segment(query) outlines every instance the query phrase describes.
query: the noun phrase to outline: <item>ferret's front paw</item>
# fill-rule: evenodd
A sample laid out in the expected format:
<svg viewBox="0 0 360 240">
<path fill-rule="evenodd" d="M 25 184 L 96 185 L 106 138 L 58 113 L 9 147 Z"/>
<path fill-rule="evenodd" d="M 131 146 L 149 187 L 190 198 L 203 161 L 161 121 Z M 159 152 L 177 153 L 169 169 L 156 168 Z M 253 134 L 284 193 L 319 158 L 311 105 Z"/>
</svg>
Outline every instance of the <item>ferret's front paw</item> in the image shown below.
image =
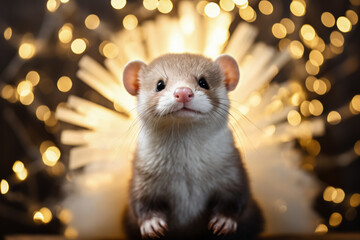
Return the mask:
<svg viewBox="0 0 360 240">
<path fill-rule="evenodd" d="M 210 221 L 208 226 L 211 231 L 216 235 L 225 235 L 227 234 L 236 232 L 237 228 L 237 222 L 231 218 L 220 215 L 215 215 L 217 216 L 213 216 Z"/>
<path fill-rule="evenodd" d="M 162 236 L 164 236 L 166 230 L 167 231 L 168 230 L 167 223 L 162 218 L 158 217 L 152 217 L 152 218 L 145 220 L 141 223 L 140 229 L 142 237 L 142 238 L 146 239 L 147 238 L 159 238 Z"/>
</svg>

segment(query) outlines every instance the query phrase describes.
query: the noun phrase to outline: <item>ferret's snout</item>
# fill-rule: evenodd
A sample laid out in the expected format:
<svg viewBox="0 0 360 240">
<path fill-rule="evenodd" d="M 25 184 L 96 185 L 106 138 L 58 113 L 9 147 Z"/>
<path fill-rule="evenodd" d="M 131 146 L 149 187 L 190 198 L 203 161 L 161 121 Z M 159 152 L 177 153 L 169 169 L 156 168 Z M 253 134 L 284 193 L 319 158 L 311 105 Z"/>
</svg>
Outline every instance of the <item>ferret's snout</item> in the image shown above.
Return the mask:
<svg viewBox="0 0 360 240">
<path fill-rule="evenodd" d="M 189 88 L 187 87 L 183 87 L 181 88 L 177 88 L 174 92 L 174 96 L 178 102 L 183 102 L 181 103 L 189 102 L 193 99 L 194 95 L 193 91 Z"/>
</svg>

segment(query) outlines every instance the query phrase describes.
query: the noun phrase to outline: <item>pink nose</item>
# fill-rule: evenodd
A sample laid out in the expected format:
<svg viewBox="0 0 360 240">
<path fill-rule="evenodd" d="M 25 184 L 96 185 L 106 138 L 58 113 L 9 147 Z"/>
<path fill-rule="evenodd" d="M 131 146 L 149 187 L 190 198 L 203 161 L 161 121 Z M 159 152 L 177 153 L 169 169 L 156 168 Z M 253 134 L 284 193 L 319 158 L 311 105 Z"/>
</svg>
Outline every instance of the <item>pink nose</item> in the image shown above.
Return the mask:
<svg viewBox="0 0 360 240">
<path fill-rule="evenodd" d="M 186 87 L 181 87 L 183 88 L 177 88 L 174 93 L 174 96 L 178 102 L 184 102 L 182 103 L 189 102 L 190 102 L 194 96 L 193 92 L 190 88 Z"/>
</svg>

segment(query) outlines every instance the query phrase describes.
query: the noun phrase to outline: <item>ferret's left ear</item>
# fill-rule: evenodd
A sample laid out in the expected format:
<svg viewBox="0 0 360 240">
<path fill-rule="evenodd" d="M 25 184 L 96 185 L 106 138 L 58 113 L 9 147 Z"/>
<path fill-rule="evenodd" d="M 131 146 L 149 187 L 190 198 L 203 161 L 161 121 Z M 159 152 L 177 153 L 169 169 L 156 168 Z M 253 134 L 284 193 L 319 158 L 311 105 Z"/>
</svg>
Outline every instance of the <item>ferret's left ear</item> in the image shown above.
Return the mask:
<svg viewBox="0 0 360 240">
<path fill-rule="evenodd" d="M 141 68 L 146 65 L 144 62 L 136 60 L 137 61 L 132 61 L 126 64 L 126 65 L 123 72 L 123 80 L 124 86 L 128 92 L 132 95 L 137 95 L 140 87 L 139 79 L 138 78 L 138 74 Z"/>
<path fill-rule="evenodd" d="M 232 57 L 228 55 L 220 55 L 214 62 L 218 63 L 225 76 L 225 85 L 228 91 L 231 91 L 235 89 L 239 81 L 239 79 L 240 75 L 238 66 L 236 60 Z"/>
</svg>

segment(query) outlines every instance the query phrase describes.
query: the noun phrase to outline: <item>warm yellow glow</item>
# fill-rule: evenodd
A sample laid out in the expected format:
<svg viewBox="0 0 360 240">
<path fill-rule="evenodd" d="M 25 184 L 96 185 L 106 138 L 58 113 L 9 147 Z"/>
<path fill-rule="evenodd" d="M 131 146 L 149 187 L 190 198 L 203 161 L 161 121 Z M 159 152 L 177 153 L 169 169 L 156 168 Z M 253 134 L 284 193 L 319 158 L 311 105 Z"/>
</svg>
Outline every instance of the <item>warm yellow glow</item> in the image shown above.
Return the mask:
<svg viewBox="0 0 360 240">
<path fill-rule="evenodd" d="M 309 105 L 309 110 L 311 114 L 315 116 L 319 116 L 321 115 L 323 111 L 323 107 L 322 103 L 318 100 L 315 99 L 311 101 Z"/>
<path fill-rule="evenodd" d="M 287 118 L 287 119 L 290 125 L 293 126 L 298 126 L 301 122 L 301 115 L 296 110 L 292 110 L 288 113 Z"/>
<path fill-rule="evenodd" d="M 342 202 L 343 202 L 343 201 L 345 197 L 345 192 L 340 188 L 336 188 L 336 194 L 335 198 L 332 199 L 333 202 L 338 204 Z"/>
<path fill-rule="evenodd" d="M 45 165 L 52 167 L 55 166 L 60 157 L 61 154 L 59 149 L 55 146 L 51 146 L 46 149 L 46 150 L 42 155 L 42 159 Z"/>
<path fill-rule="evenodd" d="M 52 214 L 50 210 L 48 208 L 44 207 L 42 208 L 38 211 L 42 214 L 43 218 L 43 223 L 47 224 L 48 223 L 52 220 Z"/>
<path fill-rule="evenodd" d="M 320 144 L 317 140 L 313 139 L 311 139 L 311 140 L 307 146 L 306 145 L 306 149 L 310 155 L 315 157 L 316 156 L 320 153 L 321 149 L 321 145 Z"/>
<path fill-rule="evenodd" d="M 45 121 L 50 118 L 51 114 L 51 113 L 50 109 L 46 106 L 45 105 L 41 105 L 37 107 L 36 112 L 36 117 L 41 121 Z"/>
<path fill-rule="evenodd" d="M 316 75 L 318 74 L 320 69 L 319 70 L 319 66 L 314 65 L 309 61 L 311 60 L 308 60 L 305 65 L 306 72 L 311 75 Z"/>
<path fill-rule="evenodd" d="M 60 2 L 64 4 L 69 2 L 69 0 L 60 0 Z"/>
<path fill-rule="evenodd" d="M 347 10 L 345 14 L 345 15 L 350 21 L 352 25 L 353 25 L 357 24 L 358 20 L 358 16 L 356 12 L 352 10 Z"/>
<path fill-rule="evenodd" d="M 43 141 L 40 146 L 40 150 L 39 148 L 41 154 L 45 154 L 44 153 L 50 146 L 54 146 L 54 143 L 52 141 L 46 140 L 47 141 Z"/>
<path fill-rule="evenodd" d="M 355 95 L 352 99 L 350 103 L 351 107 L 355 112 L 359 113 L 360 111 L 360 95 Z"/>
<path fill-rule="evenodd" d="M 326 187 L 326 188 L 323 193 L 323 199 L 326 201 L 331 202 L 334 198 L 335 200 L 336 196 L 337 192 L 335 188 L 331 186 L 330 186 Z"/>
<path fill-rule="evenodd" d="M 143 0 L 143 6 L 148 10 L 155 10 L 158 6 L 159 1 L 157 0 Z"/>
<path fill-rule="evenodd" d="M 14 95 L 16 91 L 15 90 L 13 86 L 9 85 L 5 85 L 1 90 L 1 94 L 2 98 L 7 99 L 7 100 L 12 98 Z"/>
<path fill-rule="evenodd" d="M 12 28 L 11 27 L 7 27 L 4 31 L 3 35 L 6 40 L 10 40 L 12 36 Z"/>
<path fill-rule="evenodd" d="M 17 91 L 21 98 L 22 97 L 29 95 L 32 92 L 33 86 L 31 82 L 27 80 L 24 80 L 19 83 L 17 87 Z"/>
<path fill-rule="evenodd" d="M 200 1 L 199 1 L 196 6 L 196 9 L 199 14 L 204 15 L 205 15 L 204 9 L 208 2 L 204 0 Z"/>
<path fill-rule="evenodd" d="M 354 151 L 356 155 L 360 156 L 360 140 L 356 141 L 356 143 L 354 145 Z"/>
<path fill-rule="evenodd" d="M 279 39 L 281 39 L 285 37 L 287 33 L 286 29 L 284 25 L 280 23 L 277 23 L 273 24 L 272 28 L 272 32 L 275 37 Z"/>
<path fill-rule="evenodd" d="M 63 43 L 68 43 L 72 40 L 73 34 L 73 25 L 69 23 L 67 23 L 62 26 L 62 27 L 58 32 L 58 36 L 59 40 Z"/>
<path fill-rule="evenodd" d="M 76 239 L 78 236 L 78 231 L 74 228 L 70 226 L 66 227 L 66 228 L 64 232 L 64 236 L 68 239 Z"/>
<path fill-rule="evenodd" d="M 290 55 L 294 58 L 296 59 L 300 59 L 303 55 L 304 51 L 304 47 L 302 43 L 296 40 L 293 41 L 292 40 L 289 46 Z"/>
<path fill-rule="evenodd" d="M 60 90 L 58 91 L 64 92 L 68 92 L 72 87 L 72 81 L 69 77 L 65 76 L 63 76 L 59 78 L 57 82 L 57 88 Z"/>
<path fill-rule="evenodd" d="M 34 44 L 30 43 L 22 43 L 19 48 L 18 53 L 20 57 L 24 59 L 28 59 L 32 58 L 35 54 L 36 51 L 35 46 Z"/>
<path fill-rule="evenodd" d="M 260 12 L 264 14 L 264 15 L 268 15 L 272 14 L 273 10 L 273 6 L 270 1 L 265 0 L 261 0 L 258 5 Z"/>
<path fill-rule="evenodd" d="M 50 118 L 45 121 L 45 124 L 50 127 L 52 127 L 56 126 L 57 122 L 57 118 L 55 117 L 54 113 L 51 113 Z"/>
<path fill-rule="evenodd" d="M 316 35 L 314 28 L 310 25 L 309 24 L 305 24 L 301 27 L 300 31 L 301 37 L 305 40 L 310 41 L 314 39 Z"/>
<path fill-rule="evenodd" d="M 27 80 L 34 86 L 35 86 L 39 83 L 40 79 L 40 77 L 38 73 L 39 72 L 33 71 L 29 71 L 26 76 L 26 80 Z"/>
<path fill-rule="evenodd" d="M 28 172 L 26 168 L 23 168 L 23 170 L 19 172 L 16 173 L 17 178 L 22 181 L 26 179 L 28 175 Z"/>
<path fill-rule="evenodd" d="M 253 22 L 255 21 L 257 16 L 255 11 L 254 10 L 251 6 L 247 6 L 247 7 L 243 9 L 241 7 L 239 10 L 239 14 L 241 18 L 248 22 Z"/>
<path fill-rule="evenodd" d="M 313 91 L 318 94 L 321 95 L 323 95 L 328 91 L 327 86 L 324 80 L 320 79 L 316 79 L 313 84 Z"/>
<path fill-rule="evenodd" d="M 243 9 L 247 7 L 248 5 L 248 0 L 233 0 L 233 1 L 238 7 Z"/>
<path fill-rule="evenodd" d="M 135 15 L 130 14 L 126 16 L 125 16 L 123 20 L 123 25 L 126 30 L 132 30 L 136 28 L 138 24 L 138 20 Z"/>
<path fill-rule="evenodd" d="M 335 46 L 336 47 L 342 47 L 344 44 L 344 36 L 338 31 L 333 31 L 330 35 L 330 40 L 331 44 Z"/>
<path fill-rule="evenodd" d="M 204 9 L 205 13 L 208 17 L 213 18 L 217 17 L 220 13 L 220 8 L 217 4 L 213 2 L 209 2 L 208 5 L 207 3 Z"/>
<path fill-rule="evenodd" d="M 115 44 L 111 42 L 107 42 L 106 45 L 105 43 L 102 49 L 102 52 L 104 56 L 110 59 L 116 58 L 118 56 L 119 52 L 119 48 Z"/>
<path fill-rule="evenodd" d="M 9 189 L 9 185 L 7 181 L 4 179 L 2 179 L 0 183 L 0 188 L 1 194 L 5 194 L 8 193 Z"/>
<path fill-rule="evenodd" d="M 328 232 L 328 227 L 324 224 L 320 224 L 316 227 L 315 232 L 316 233 L 324 233 Z"/>
<path fill-rule="evenodd" d="M 192 15 L 188 14 L 184 14 L 180 19 L 180 26 L 182 31 L 185 35 L 189 35 L 195 31 L 195 27 L 194 22 L 195 20 Z M 232 0 L 228 0 L 230 1 Z"/>
<path fill-rule="evenodd" d="M 333 15 L 329 12 L 325 12 L 323 13 L 322 13 L 321 17 L 321 21 L 323 25 L 329 28 L 333 27 L 335 24 L 335 19 Z"/>
<path fill-rule="evenodd" d="M 289 34 L 293 33 L 295 29 L 295 25 L 293 21 L 291 19 L 287 18 L 282 18 L 284 19 L 281 19 L 280 23 L 284 25 L 288 34 Z"/>
<path fill-rule="evenodd" d="M 157 7 L 159 11 L 160 12 L 166 14 L 170 12 L 173 8 L 173 4 L 171 0 L 159 0 L 158 7 Z"/>
<path fill-rule="evenodd" d="M 317 36 L 316 38 L 317 40 L 317 46 L 316 44 L 315 49 L 319 50 L 320 52 L 324 52 L 326 46 L 324 40 L 321 38 Z"/>
<path fill-rule="evenodd" d="M 119 10 L 125 7 L 126 3 L 126 0 L 111 0 L 111 6 L 115 9 Z"/>
<path fill-rule="evenodd" d="M 33 92 L 31 92 L 25 96 L 20 96 L 19 98 L 20 102 L 24 105 L 29 105 L 33 102 L 34 98 L 34 96 Z"/>
<path fill-rule="evenodd" d="M 68 224 L 69 224 L 73 217 L 73 216 L 71 212 L 71 211 L 65 208 L 61 210 L 58 216 L 59 220 L 63 223 L 67 225 Z"/>
<path fill-rule="evenodd" d="M 352 194 L 352 195 L 350 199 L 350 206 L 355 208 L 359 206 L 360 204 L 360 195 L 359 193 L 356 193 Z"/>
<path fill-rule="evenodd" d="M 309 55 L 309 59 L 312 64 L 316 66 L 321 66 L 323 64 L 324 60 L 324 58 L 321 52 L 317 50 L 312 50 Z"/>
<path fill-rule="evenodd" d="M 253 107 L 254 107 L 258 106 L 261 102 L 261 97 L 260 93 L 256 93 L 252 95 L 251 95 L 248 101 L 249 101 L 249 104 Z"/>
<path fill-rule="evenodd" d="M 86 47 L 86 43 L 83 39 L 77 38 L 79 39 L 75 39 L 71 44 L 71 49 L 73 52 L 73 53 L 77 54 L 81 54 L 85 51 L 87 46 Z"/>
<path fill-rule="evenodd" d="M 350 0 L 350 3 L 354 6 L 360 6 L 360 0 Z"/>
<path fill-rule="evenodd" d="M 33 216 L 33 218 L 34 222 L 39 223 L 44 223 L 44 217 L 43 215 L 40 211 L 36 211 Z"/>
<path fill-rule="evenodd" d="M 220 0 L 220 2 L 219 3 L 221 8 L 225 11 L 232 11 L 235 7 L 235 5 L 233 1 L 231 0 Z"/>
<path fill-rule="evenodd" d="M 350 31 L 352 27 L 351 23 L 349 19 L 343 16 L 342 16 L 337 19 L 336 24 L 338 28 L 340 31 L 345 33 Z"/>
<path fill-rule="evenodd" d="M 93 30 L 97 28 L 100 24 L 100 20 L 98 16 L 94 14 L 91 14 L 87 16 L 85 20 L 85 25 L 88 29 Z"/>
<path fill-rule="evenodd" d="M 311 114 L 309 110 L 309 108 L 310 102 L 308 101 L 303 101 L 300 106 L 300 110 L 302 115 L 306 117 L 309 117 Z"/>
<path fill-rule="evenodd" d="M 60 6 L 60 2 L 57 0 L 48 0 L 46 5 L 49 12 L 55 12 L 58 8 Z"/>
<path fill-rule="evenodd" d="M 340 213 L 336 212 L 335 212 L 333 213 L 332 213 L 329 219 L 329 225 L 333 227 L 335 227 L 341 224 L 342 220 L 342 215 Z"/>
<path fill-rule="evenodd" d="M 332 111 L 328 114 L 327 119 L 328 123 L 332 125 L 335 125 L 341 122 L 341 115 L 336 111 Z"/>
<path fill-rule="evenodd" d="M 18 160 L 14 162 L 12 169 L 15 173 L 18 173 L 24 170 L 25 166 L 24 165 L 21 161 Z"/>
<path fill-rule="evenodd" d="M 292 105 L 295 106 L 299 106 L 301 103 L 305 98 L 304 93 L 302 92 L 297 92 L 292 95 L 290 100 Z"/>
<path fill-rule="evenodd" d="M 291 41 L 291 40 L 287 38 L 284 38 L 280 40 L 278 44 L 279 48 L 280 51 L 284 50 L 290 45 Z"/>
<path fill-rule="evenodd" d="M 306 5 L 304 1 L 300 0 L 293 0 L 290 5 L 290 11 L 291 11 L 293 15 L 300 17 L 305 15 L 306 11 Z"/>
</svg>

